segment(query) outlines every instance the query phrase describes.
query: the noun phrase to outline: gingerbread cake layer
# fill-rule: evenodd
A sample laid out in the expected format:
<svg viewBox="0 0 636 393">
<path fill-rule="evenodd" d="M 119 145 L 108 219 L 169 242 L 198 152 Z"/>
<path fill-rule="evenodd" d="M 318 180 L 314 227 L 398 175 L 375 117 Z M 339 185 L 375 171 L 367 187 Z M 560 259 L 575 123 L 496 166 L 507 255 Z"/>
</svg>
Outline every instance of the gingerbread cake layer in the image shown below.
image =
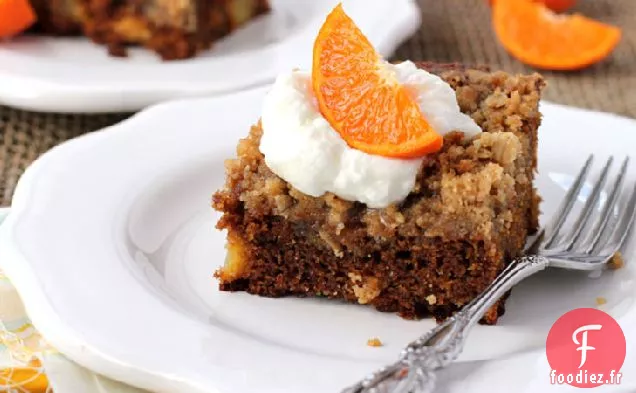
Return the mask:
<svg viewBox="0 0 636 393">
<path fill-rule="evenodd" d="M 449 316 L 484 290 L 514 257 L 521 255 L 527 236 L 538 227 L 538 198 L 533 183 L 537 160 L 537 131 L 541 118 L 538 105 L 544 82 L 539 75 L 516 76 L 455 65 L 440 65 L 421 63 L 420 67 L 439 74 L 455 91 L 461 110 L 472 117 L 484 132 L 469 140 L 458 133 L 447 134 L 442 151 L 424 158 L 414 189 L 403 202 L 381 209 L 371 209 L 360 203 L 343 200 L 330 193 L 317 198 L 304 195 L 271 171 L 259 150 L 261 127 L 256 124 L 238 146 L 237 157 L 226 162 L 227 180 L 225 187 L 213 196 L 213 207 L 224 214 L 216 226 L 228 232 L 228 254 L 225 266 L 216 273 L 223 291 L 243 291 L 262 296 L 324 297 L 371 305 L 381 311 L 396 312 L 407 319 L 433 316 L 440 320 Z M 489 311 L 482 322 L 493 325 L 504 310 L 504 299 Z"/>
<path fill-rule="evenodd" d="M 268 11 L 269 5 L 267 0 L 186 0 L 182 1 L 166 0 L 32 0 L 38 19 L 38 23 L 34 30 L 47 34 L 69 35 L 84 34 L 97 43 L 106 45 L 111 55 L 124 56 L 128 45 L 142 45 L 156 52 L 165 60 L 183 59 L 194 56 L 199 52 L 210 47 L 213 42 L 223 37 L 253 18 Z"/>
</svg>

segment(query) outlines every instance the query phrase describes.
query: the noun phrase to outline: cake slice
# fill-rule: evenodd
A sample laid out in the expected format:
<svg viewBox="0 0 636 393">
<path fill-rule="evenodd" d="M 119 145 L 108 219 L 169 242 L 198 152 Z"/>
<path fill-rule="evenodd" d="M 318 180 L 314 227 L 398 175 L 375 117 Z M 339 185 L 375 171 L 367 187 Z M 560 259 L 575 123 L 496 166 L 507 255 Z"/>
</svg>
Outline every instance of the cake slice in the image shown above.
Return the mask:
<svg viewBox="0 0 636 393">
<path fill-rule="evenodd" d="M 106 45 L 113 56 L 125 56 L 127 45 L 142 45 L 156 52 L 165 60 L 183 59 L 195 56 L 199 52 L 210 47 L 213 42 L 225 36 L 255 17 L 269 11 L 268 0 L 186 0 L 182 1 L 162 0 L 124 1 L 70 0 L 32 0 L 38 19 L 38 23 L 34 30 L 49 34 L 69 35 L 83 33 L 97 43 Z"/>
<path fill-rule="evenodd" d="M 371 305 L 381 311 L 396 312 L 406 318 L 419 318 L 431 315 L 441 320 L 449 316 L 484 290 L 512 259 L 521 255 L 526 239 L 538 226 L 538 197 L 532 184 L 537 163 L 537 132 L 541 118 L 538 108 L 543 82 L 539 75 L 516 76 L 455 65 L 419 63 L 419 67 L 438 75 L 454 89 L 459 107 L 481 127 L 484 132 L 468 140 L 458 133 L 446 134 L 442 150 L 423 159 L 414 188 L 402 202 L 383 208 L 369 208 L 362 203 L 344 200 L 330 193 L 317 197 L 307 196 L 270 171 L 259 148 L 262 129 L 258 123 L 238 145 L 237 158 L 227 161 L 227 184 L 213 198 L 213 207 L 224 214 L 216 226 L 228 232 L 228 252 L 225 266 L 216 273 L 222 291 L 243 291 L 262 296 L 324 297 Z M 504 299 L 486 314 L 483 322 L 493 325 L 504 311 Z"/>
<path fill-rule="evenodd" d="M 537 132 L 541 118 L 538 108 L 544 82 L 539 75 L 515 75 L 460 66 L 385 62 L 340 4 L 329 14 L 314 43 L 312 72 L 295 69 L 279 76 L 265 99 L 260 121 L 239 144 L 236 158 L 226 162 L 227 185 L 213 196 L 213 208 L 223 213 L 217 228 L 227 230 L 227 263 L 216 272 L 222 291 L 244 291 L 261 296 L 323 297 L 365 304 L 412 319 L 431 315 L 442 321 L 480 294 L 515 257 L 521 256 L 527 236 L 538 228 L 538 197 L 533 186 L 537 157 Z M 494 324 L 504 310 L 504 298 L 484 315 L 483 323 Z"/>
</svg>

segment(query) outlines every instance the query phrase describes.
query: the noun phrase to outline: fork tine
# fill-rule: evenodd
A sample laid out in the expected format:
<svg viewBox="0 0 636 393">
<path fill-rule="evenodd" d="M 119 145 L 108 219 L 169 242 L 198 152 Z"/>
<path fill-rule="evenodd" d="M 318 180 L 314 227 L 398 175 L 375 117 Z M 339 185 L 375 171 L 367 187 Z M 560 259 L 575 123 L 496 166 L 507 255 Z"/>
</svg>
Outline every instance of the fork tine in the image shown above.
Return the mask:
<svg viewBox="0 0 636 393">
<path fill-rule="evenodd" d="M 574 226 L 566 238 L 562 243 L 565 250 L 571 250 L 575 243 L 579 238 L 583 230 L 586 226 L 595 207 L 598 202 L 600 196 L 607 179 L 607 175 L 612 165 L 614 158 L 610 155 L 598 179 L 594 185 L 591 193 L 587 200 L 585 205 Z"/>
<path fill-rule="evenodd" d="M 577 176 L 574 182 L 568 191 L 562 203 L 554 217 L 548 225 L 546 225 L 545 233 L 546 237 L 544 245 L 545 248 L 550 247 L 556 238 L 557 233 L 558 233 L 565 221 L 565 219 L 571 210 L 581 189 L 593 161 L 594 156 L 590 154 L 583 167 Z"/>
<path fill-rule="evenodd" d="M 587 244 L 584 253 L 591 253 L 600 240 L 612 216 L 612 213 L 618 201 L 624 181 L 630 159 L 628 155 L 624 160 L 621 166 L 620 171 L 612 187 L 610 194 L 596 225 L 586 240 L 580 243 L 582 244 Z"/>
<path fill-rule="evenodd" d="M 629 201 L 621 215 L 621 218 L 615 226 L 611 235 L 608 239 L 608 243 L 602 248 L 600 244 L 594 249 L 601 248 L 599 252 L 592 251 L 599 254 L 611 256 L 620 249 L 627 238 L 636 217 L 636 184 L 635 184 L 630 196 Z"/>
</svg>

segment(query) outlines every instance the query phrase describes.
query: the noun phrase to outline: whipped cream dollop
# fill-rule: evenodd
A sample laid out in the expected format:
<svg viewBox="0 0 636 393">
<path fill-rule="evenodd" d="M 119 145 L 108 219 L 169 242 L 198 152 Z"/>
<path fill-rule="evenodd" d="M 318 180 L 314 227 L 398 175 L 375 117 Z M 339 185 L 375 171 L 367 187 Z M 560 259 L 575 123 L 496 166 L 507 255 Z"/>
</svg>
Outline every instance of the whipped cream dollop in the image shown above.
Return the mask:
<svg viewBox="0 0 636 393">
<path fill-rule="evenodd" d="M 279 76 L 265 99 L 261 122 L 263 132 L 260 144 L 260 149 L 269 168 L 277 175 L 305 194 L 317 197 L 330 192 L 345 200 L 362 202 L 371 208 L 382 208 L 401 201 L 412 191 L 423 159 L 394 159 L 366 153 L 350 147 L 322 116 L 311 85 L 311 74 L 304 71 L 294 70 Z M 414 63 L 408 61 L 397 65 L 385 63 L 386 71 L 394 73 L 398 81 L 407 86 L 415 96 L 422 112 L 433 129 L 441 135 L 454 131 L 462 131 L 469 137 L 481 132 L 480 128 L 471 118 L 460 111 L 454 90 L 439 77 L 416 67 Z"/>
</svg>

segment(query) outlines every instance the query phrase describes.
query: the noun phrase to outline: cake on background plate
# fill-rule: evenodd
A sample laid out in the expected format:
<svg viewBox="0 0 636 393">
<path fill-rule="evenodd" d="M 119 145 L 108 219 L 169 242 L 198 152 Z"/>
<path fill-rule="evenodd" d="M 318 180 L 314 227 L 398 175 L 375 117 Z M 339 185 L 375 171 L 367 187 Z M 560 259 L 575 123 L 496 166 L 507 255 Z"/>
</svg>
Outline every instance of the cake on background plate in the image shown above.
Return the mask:
<svg viewBox="0 0 636 393">
<path fill-rule="evenodd" d="M 405 318 L 448 317 L 484 290 L 512 259 L 522 254 L 527 236 L 538 228 L 538 198 L 533 183 L 537 162 L 537 132 L 541 118 L 538 107 L 544 83 L 539 75 L 513 75 L 451 64 L 411 63 L 390 64 L 383 61 L 339 6 L 328 17 L 316 40 L 312 73 L 295 70 L 280 76 L 265 99 L 262 118 L 238 144 L 237 157 L 226 162 L 226 186 L 214 194 L 212 206 L 223 214 L 216 227 L 227 231 L 227 258 L 224 266 L 216 272 L 221 291 L 243 291 L 262 296 L 323 297 L 370 305 L 381 311 L 396 312 Z M 494 324 L 504 310 L 504 298 L 485 315 L 483 323 Z"/>
<path fill-rule="evenodd" d="M 132 1 L 95 0 L 31 0 L 38 21 L 33 30 L 44 34 L 63 35 L 75 35 L 84 34 L 97 43 L 106 45 L 111 55 L 124 56 L 128 45 L 141 45 L 155 52 L 165 60 L 183 59 L 193 57 L 201 51 L 209 48 L 217 40 L 225 36 L 252 19 L 269 11 L 269 4 L 267 0 L 152 0 Z"/>
</svg>

